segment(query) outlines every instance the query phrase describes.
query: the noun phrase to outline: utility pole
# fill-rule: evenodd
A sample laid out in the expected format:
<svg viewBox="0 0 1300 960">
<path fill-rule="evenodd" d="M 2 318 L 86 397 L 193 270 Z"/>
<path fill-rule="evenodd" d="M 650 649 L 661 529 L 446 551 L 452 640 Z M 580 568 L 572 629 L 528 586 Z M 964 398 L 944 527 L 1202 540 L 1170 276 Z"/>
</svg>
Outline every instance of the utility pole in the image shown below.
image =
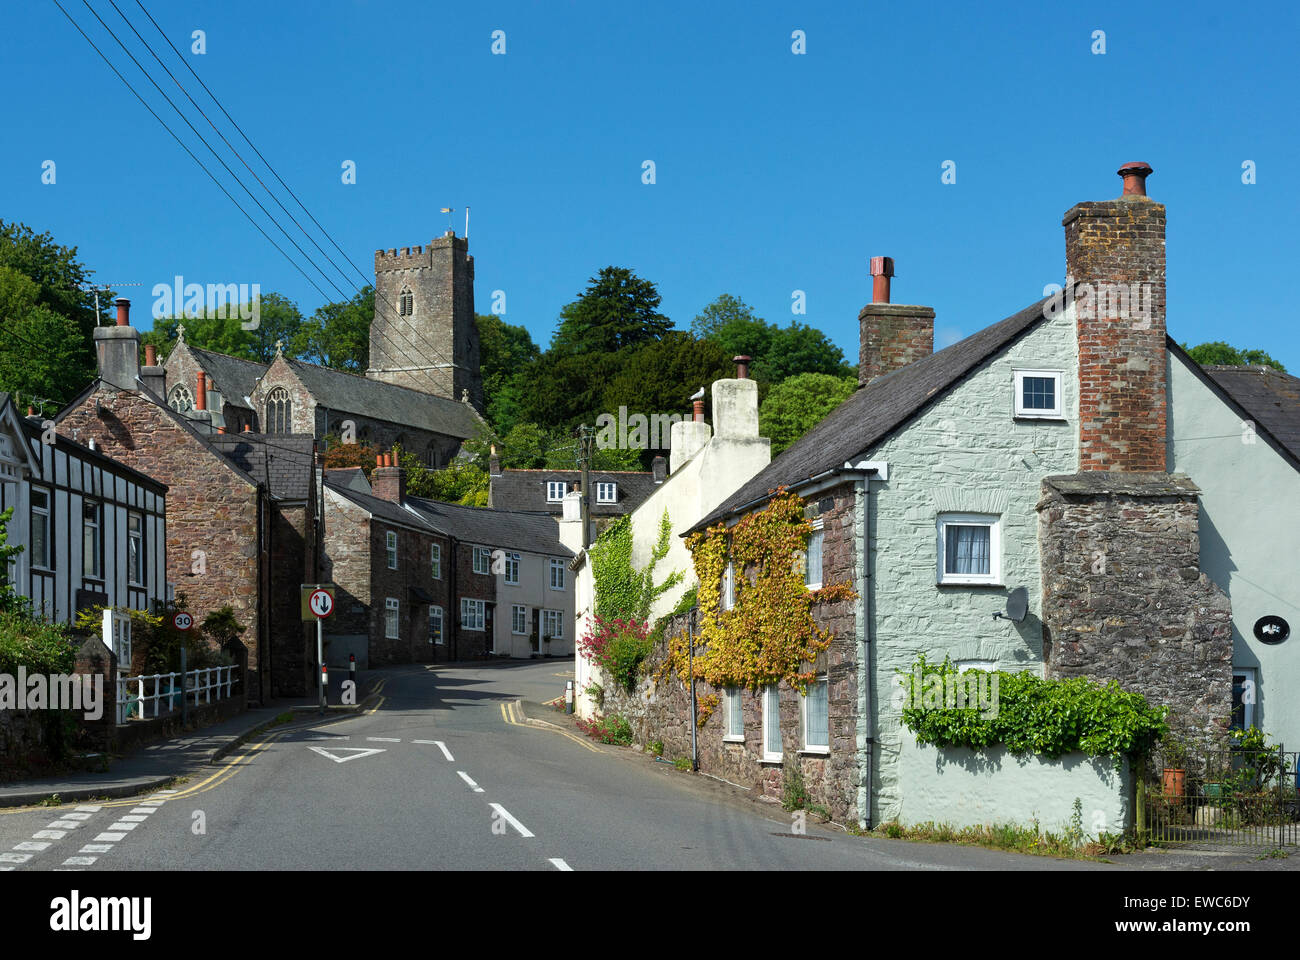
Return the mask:
<svg viewBox="0 0 1300 960">
<path fill-rule="evenodd" d="M 579 428 L 579 460 L 581 471 L 581 488 L 580 505 L 582 528 L 582 545 L 584 549 L 590 546 L 590 465 L 594 435 L 590 427 L 583 423 Z"/>
</svg>

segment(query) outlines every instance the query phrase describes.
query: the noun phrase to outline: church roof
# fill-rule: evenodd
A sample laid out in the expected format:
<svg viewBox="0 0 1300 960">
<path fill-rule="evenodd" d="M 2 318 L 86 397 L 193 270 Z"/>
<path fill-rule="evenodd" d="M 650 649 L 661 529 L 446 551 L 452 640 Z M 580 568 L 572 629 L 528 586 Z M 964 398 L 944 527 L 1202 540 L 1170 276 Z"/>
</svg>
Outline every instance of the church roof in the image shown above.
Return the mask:
<svg viewBox="0 0 1300 960">
<path fill-rule="evenodd" d="M 470 404 L 433 395 L 359 375 L 285 358 L 289 365 L 318 403 L 332 411 L 345 412 L 413 427 L 462 439 L 473 437 L 482 419 Z"/>
<path fill-rule="evenodd" d="M 269 365 L 195 347 L 187 343 L 187 347 L 194 355 L 204 370 L 215 382 L 225 401 L 237 407 L 251 411 L 252 407 L 247 398 L 251 396 L 259 379 L 266 373 Z"/>
</svg>

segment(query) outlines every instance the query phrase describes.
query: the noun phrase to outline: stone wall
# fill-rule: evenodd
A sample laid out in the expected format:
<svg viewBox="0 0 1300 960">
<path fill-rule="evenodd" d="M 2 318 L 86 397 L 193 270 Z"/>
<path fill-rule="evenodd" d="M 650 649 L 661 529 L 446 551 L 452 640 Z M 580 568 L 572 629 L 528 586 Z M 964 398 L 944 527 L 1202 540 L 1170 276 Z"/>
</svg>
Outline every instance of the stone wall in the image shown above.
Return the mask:
<svg viewBox="0 0 1300 960">
<path fill-rule="evenodd" d="M 1171 708 L 1170 729 L 1179 739 L 1217 751 L 1225 748 L 1232 701 L 1231 606 L 1227 595 L 1199 569 L 1198 490 L 1186 477 L 1164 474 L 1083 473 L 1044 479 L 1038 510 L 1042 565 L 1045 674 L 1051 677 L 1085 676 L 1096 680 L 1117 680 L 1121 686 Z"/>
<path fill-rule="evenodd" d="M 802 751 L 802 695 L 785 684 L 779 685 L 782 761 L 762 761 L 762 693 L 741 691 L 745 742 L 726 742 L 723 694 L 701 680 L 696 683 L 697 704 L 712 693 L 720 696 L 719 706 L 696 733 L 700 771 L 750 789 L 756 794 L 780 800 L 786 774 L 800 771 L 811 803 L 827 808 L 835 822 L 845 823 L 858 818 L 856 734 L 857 682 L 855 600 L 814 606 L 814 619 L 834 635 L 831 646 L 817 657 L 814 668 L 827 677 L 830 751 L 823 754 Z M 656 684 L 651 679 L 667 654 L 667 638 L 684 635 L 696 612 L 667 618 L 663 636 L 643 668 L 636 689 L 629 694 L 595 668 L 594 673 L 603 690 L 602 715 L 622 714 L 630 720 L 638 744 L 663 741 L 666 758 L 690 757 L 690 689 L 673 675 Z M 853 529 L 855 513 L 852 486 L 842 486 L 811 502 L 807 513 L 823 522 L 823 583 L 854 581 Z"/>
</svg>

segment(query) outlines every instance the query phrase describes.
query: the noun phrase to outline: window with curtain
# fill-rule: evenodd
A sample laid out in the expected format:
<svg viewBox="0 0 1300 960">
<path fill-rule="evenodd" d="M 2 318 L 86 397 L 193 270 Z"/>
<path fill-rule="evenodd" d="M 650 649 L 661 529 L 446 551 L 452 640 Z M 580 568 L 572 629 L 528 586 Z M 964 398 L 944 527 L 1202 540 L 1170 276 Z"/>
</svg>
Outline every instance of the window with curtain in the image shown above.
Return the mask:
<svg viewBox="0 0 1300 960">
<path fill-rule="evenodd" d="M 724 740 L 742 742 L 744 738 L 743 715 L 741 692 L 739 688 L 732 687 L 724 689 L 724 713 L 726 726 Z"/>
<path fill-rule="evenodd" d="M 805 566 L 805 583 L 811 589 L 819 589 L 822 584 L 822 559 L 824 534 L 822 528 L 818 527 L 809 535 Z"/>
<path fill-rule="evenodd" d="M 101 575 L 102 537 L 100 504 L 86 500 L 83 504 L 83 576 L 98 579 Z"/>
<path fill-rule="evenodd" d="M 399 601 L 394 598 L 386 598 L 385 603 L 385 637 L 389 639 L 395 639 L 399 638 Z"/>
<path fill-rule="evenodd" d="M 292 402 L 287 390 L 282 387 L 277 387 L 271 391 L 266 402 L 266 422 L 265 426 L 268 433 L 286 434 L 292 432 Z"/>
<path fill-rule="evenodd" d="M 50 513 L 49 492 L 39 488 L 31 487 L 31 562 L 33 567 L 44 569 L 52 569 L 50 545 Z"/>
<path fill-rule="evenodd" d="M 829 751 L 828 712 L 828 681 L 826 677 L 821 677 L 809 683 L 803 703 L 804 711 L 804 749 L 811 751 Z"/>
<path fill-rule="evenodd" d="M 439 645 L 443 643 L 443 612 L 441 606 L 429 606 L 429 634 L 430 642 Z"/>
<path fill-rule="evenodd" d="M 778 761 L 782 759 L 782 746 L 779 711 L 779 691 L 777 686 L 773 685 L 764 688 L 763 715 L 763 760 Z"/>
<path fill-rule="evenodd" d="M 998 583 L 1000 576 L 1000 555 L 999 518 L 991 515 L 961 514 L 941 514 L 938 519 L 939 533 L 939 583 L 961 584 Z"/>
<path fill-rule="evenodd" d="M 735 602 L 735 571 L 733 562 L 728 562 L 723 574 L 720 602 L 721 609 L 725 611 L 733 609 Z"/>
<path fill-rule="evenodd" d="M 127 565 L 129 583 L 136 585 L 144 585 L 145 579 L 144 531 L 143 518 L 140 514 L 128 513 L 128 537 L 127 544 L 128 550 Z"/>
</svg>

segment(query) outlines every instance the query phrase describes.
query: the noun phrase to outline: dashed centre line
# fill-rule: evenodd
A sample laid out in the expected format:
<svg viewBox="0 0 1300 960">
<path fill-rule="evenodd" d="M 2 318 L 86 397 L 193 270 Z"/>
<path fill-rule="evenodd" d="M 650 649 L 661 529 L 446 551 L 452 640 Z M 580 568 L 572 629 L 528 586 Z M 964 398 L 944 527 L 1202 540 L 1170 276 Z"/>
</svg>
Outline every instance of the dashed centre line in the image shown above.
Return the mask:
<svg viewBox="0 0 1300 960">
<path fill-rule="evenodd" d="M 515 818 L 502 806 L 496 803 L 489 803 L 490 807 L 494 810 L 494 812 L 514 828 L 522 837 L 529 838 L 534 837 L 534 834 Z"/>
<path fill-rule="evenodd" d="M 467 785 L 476 793 L 483 793 L 484 791 L 465 771 L 458 771 L 458 774 Z"/>
<path fill-rule="evenodd" d="M 567 864 L 565 860 L 561 858 L 549 858 L 549 862 L 558 870 L 562 872 L 573 872 L 573 868 Z"/>
</svg>

